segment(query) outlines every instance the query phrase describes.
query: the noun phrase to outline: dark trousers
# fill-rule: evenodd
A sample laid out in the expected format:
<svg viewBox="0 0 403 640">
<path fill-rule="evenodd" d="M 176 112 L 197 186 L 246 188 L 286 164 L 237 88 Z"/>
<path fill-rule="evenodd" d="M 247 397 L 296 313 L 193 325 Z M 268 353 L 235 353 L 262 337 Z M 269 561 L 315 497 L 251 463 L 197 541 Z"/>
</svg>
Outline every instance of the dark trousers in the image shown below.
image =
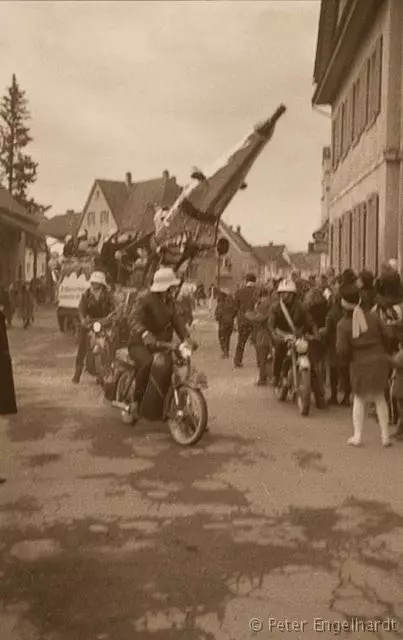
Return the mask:
<svg viewBox="0 0 403 640">
<path fill-rule="evenodd" d="M 223 322 L 223 323 L 220 322 L 218 326 L 218 333 L 219 343 L 224 356 L 229 356 L 230 342 L 233 331 L 233 323 L 227 323 Z"/>
<path fill-rule="evenodd" d="M 76 371 L 81 373 L 83 369 L 86 355 L 88 347 L 88 330 L 84 327 L 80 326 L 78 341 L 78 346 L 76 358 Z"/>
<path fill-rule="evenodd" d="M 397 406 L 398 417 L 397 428 L 397 432 L 399 435 L 403 435 L 403 398 L 394 398 L 395 401 Z"/>
<path fill-rule="evenodd" d="M 267 382 L 268 376 L 268 359 L 271 352 L 271 345 L 260 345 L 256 346 L 256 350 L 257 362 L 259 373 L 259 382 Z"/>
<path fill-rule="evenodd" d="M 344 398 L 349 399 L 352 391 L 351 387 L 350 376 L 350 369 L 349 365 L 343 365 L 339 367 L 339 377 Z"/>
<path fill-rule="evenodd" d="M 242 323 L 238 325 L 238 337 L 235 355 L 234 361 L 236 365 L 241 365 L 243 361 L 244 352 L 246 344 L 252 333 L 253 325 L 247 323 Z"/>
<path fill-rule="evenodd" d="M 150 374 L 153 357 L 152 353 L 143 345 L 131 345 L 129 348 L 129 353 L 130 357 L 136 364 L 135 392 L 133 400 L 141 404 L 143 398 L 146 391 Z"/>
</svg>

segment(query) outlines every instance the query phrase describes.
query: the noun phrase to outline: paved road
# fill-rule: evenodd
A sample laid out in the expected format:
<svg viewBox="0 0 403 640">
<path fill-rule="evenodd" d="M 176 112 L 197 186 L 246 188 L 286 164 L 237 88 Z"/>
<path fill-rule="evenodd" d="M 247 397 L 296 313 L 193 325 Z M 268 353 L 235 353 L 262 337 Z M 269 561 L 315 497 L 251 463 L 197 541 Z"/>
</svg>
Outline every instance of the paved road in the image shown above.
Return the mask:
<svg viewBox="0 0 403 640">
<path fill-rule="evenodd" d="M 0 422 L 1 470 L 8 482 L 0 487 L 0 640 L 129 640 L 145 638 L 167 640 L 242 640 L 250 638 L 334 638 L 337 625 L 323 631 L 315 617 L 332 624 L 336 621 L 367 620 L 367 630 L 341 631 L 339 638 L 402 638 L 403 627 L 402 566 L 403 541 L 402 448 L 382 449 L 375 423 L 367 424 L 366 446 L 358 450 L 344 446 L 350 431 L 348 412 L 342 408 L 323 413 L 314 411 L 309 419 L 300 419 L 294 407 L 279 405 L 268 390 L 253 387 L 255 374 L 252 353 L 248 354 L 244 370 L 233 370 L 231 362 L 221 360 L 215 346 L 215 328 L 203 319 L 197 331 L 201 347 L 195 363 L 209 375 L 210 432 L 196 450 L 178 449 L 159 425 L 127 427 L 104 405 L 92 380 L 85 378 L 78 389 L 71 384 L 74 346 L 55 329 L 54 311 L 43 312 L 36 326 L 27 332 L 17 328 L 10 332 L 20 412 L 17 417 Z M 279 622 L 286 620 L 307 622 L 303 630 L 280 631 Z M 385 630 L 372 633 L 370 620 L 385 620 Z M 386 630 L 386 621 L 397 627 L 396 632 Z M 271 617 L 278 626 L 270 631 Z"/>
</svg>

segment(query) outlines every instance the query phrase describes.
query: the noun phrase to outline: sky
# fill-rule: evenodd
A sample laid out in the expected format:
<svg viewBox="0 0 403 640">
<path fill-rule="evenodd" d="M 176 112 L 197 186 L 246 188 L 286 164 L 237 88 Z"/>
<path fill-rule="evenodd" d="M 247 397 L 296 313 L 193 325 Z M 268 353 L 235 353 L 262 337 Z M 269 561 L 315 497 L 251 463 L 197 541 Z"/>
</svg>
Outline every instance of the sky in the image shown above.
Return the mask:
<svg viewBox="0 0 403 640">
<path fill-rule="evenodd" d="M 68 209 L 82 210 L 95 178 L 123 180 L 129 170 L 134 181 L 158 177 L 166 168 L 182 185 L 188 182 L 192 166 L 207 167 L 249 133 L 252 127 L 284 103 L 288 110 L 278 124 L 273 138 L 260 156 L 247 179 L 248 188 L 238 193 L 223 215 L 227 223 L 241 226 L 242 233 L 251 244 L 284 243 L 292 250 L 304 250 L 320 220 L 321 174 L 321 149 L 330 141 L 330 120 L 312 109 L 313 72 L 320 2 L 316 0 L 209 1 L 87 2 L 17 2 L 0 2 L 0 95 L 7 88 L 14 72 L 30 103 L 32 143 L 29 151 L 39 163 L 39 176 L 31 192 L 41 204 L 52 204 L 51 215 L 63 213 Z"/>
</svg>

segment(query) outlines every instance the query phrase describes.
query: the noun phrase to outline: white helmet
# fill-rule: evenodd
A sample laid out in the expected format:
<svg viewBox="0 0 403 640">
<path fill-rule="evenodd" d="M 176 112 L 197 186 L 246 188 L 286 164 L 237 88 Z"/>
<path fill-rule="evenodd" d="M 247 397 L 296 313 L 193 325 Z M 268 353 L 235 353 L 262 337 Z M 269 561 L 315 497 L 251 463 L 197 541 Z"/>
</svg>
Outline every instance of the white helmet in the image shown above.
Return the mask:
<svg viewBox="0 0 403 640">
<path fill-rule="evenodd" d="M 107 287 L 106 279 L 104 273 L 100 271 L 95 271 L 91 274 L 90 279 L 90 284 L 98 284 Z"/>
<path fill-rule="evenodd" d="M 169 288 L 180 285 L 180 280 L 176 276 L 172 268 L 167 267 L 163 267 L 158 269 L 154 275 L 153 282 L 150 289 L 152 293 L 153 292 L 159 293 L 166 292 Z"/>
<path fill-rule="evenodd" d="M 297 293 L 296 285 L 294 281 L 293 280 L 289 280 L 283 279 L 278 286 L 277 292 L 280 293 Z"/>
</svg>

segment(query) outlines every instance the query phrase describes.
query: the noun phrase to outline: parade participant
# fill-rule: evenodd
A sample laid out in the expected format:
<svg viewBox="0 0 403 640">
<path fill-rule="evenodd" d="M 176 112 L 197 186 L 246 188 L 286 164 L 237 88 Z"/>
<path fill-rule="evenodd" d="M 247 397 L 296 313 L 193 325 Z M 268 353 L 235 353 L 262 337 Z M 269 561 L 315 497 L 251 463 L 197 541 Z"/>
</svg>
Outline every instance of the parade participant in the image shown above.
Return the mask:
<svg viewBox="0 0 403 640">
<path fill-rule="evenodd" d="M 238 337 L 234 361 L 235 367 L 239 368 L 243 366 L 243 359 L 245 347 L 248 340 L 252 336 L 253 325 L 246 317 L 246 312 L 253 311 L 258 298 L 258 294 L 256 286 L 256 276 L 253 274 L 247 274 L 245 280 L 245 285 L 239 288 L 235 295 L 235 304 L 237 312 L 237 317 Z"/>
<path fill-rule="evenodd" d="M 2 311 L 6 319 L 7 325 L 10 328 L 12 325 L 12 309 L 10 297 L 8 290 L 4 287 L 0 287 L 0 311 Z"/>
<path fill-rule="evenodd" d="M 130 337 L 129 342 L 129 353 L 131 358 L 136 364 L 136 373 L 134 405 L 133 410 L 135 414 L 140 406 L 148 385 L 153 358 L 153 353 L 157 347 L 157 342 L 171 342 L 175 331 L 182 342 L 190 337 L 182 319 L 177 312 L 174 293 L 180 282 L 171 268 L 162 266 L 154 275 L 153 282 L 149 290 L 139 295 L 136 300 L 129 318 Z M 168 353 L 162 353 L 160 360 L 160 364 L 151 382 L 160 389 L 163 397 L 169 387 L 172 365 L 172 356 Z"/>
<path fill-rule="evenodd" d="M 273 368 L 273 385 L 278 386 L 280 382 L 280 378 L 284 361 L 287 351 L 287 346 L 284 340 L 284 334 L 291 334 L 300 335 L 304 333 L 314 332 L 314 324 L 312 319 L 307 311 L 298 299 L 296 285 L 292 280 L 283 280 L 278 287 L 278 293 L 280 297 L 279 302 L 273 305 L 269 318 L 269 326 L 275 346 Z M 318 378 L 318 373 L 313 365 L 312 370 L 312 387 L 315 397 L 317 408 L 325 408 L 326 404 L 323 395 L 323 390 Z"/>
<path fill-rule="evenodd" d="M 393 437 L 399 440 L 403 440 L 403 332 L 400 330 L 399 341 L 399 350 L 392 359 L 391 363 L 394 369 L 391 382 L 390 394 L 397 408 L 397 428 Z"/>
<path fill-rule="evenodd" d="M 215 315 L 215 317 L 218 323 L 218 336 L 223 358 L 228 358 L 229 354 L 231 337 L 234 329 L 234 321 L 237 312 L 234 299 L 233 297 L 227 289 L 222 289 L 219 294 Z"/>
<path fill-rule="evenodd" d="M 33 318 L 33 314 L 34 302 L 33 297 L 31 293 L 30 288 L 28 283 L 21 283 L 18 289 L 17 298 L 17 303 L 19 311 L 19 315 L 22 320 L 24 329 L 27 329 L 30 325 Z"/>
<path fill-rule="evenodd" d="M 325 329 L 328 310 L 328 302 L 322 290 L 319 286 L 314 286 L 308 293 L 305 298 L 304 304 L 313 323 L 314 335 L 318 338 L 310 343 L 310 356 L 313 367 L 317 374 L 317 382 L 321 389 L 320 396 L 324 397 L 325 394 L 324 387 L 326 379 L 326 348 L 325 341 L 322 337 L 323 331 Z"/>
<path fill-rule="evenodd" d="M 17 413 L 17 409 L 15 391 L 13 376 L 11 355 L 10 353 L 7 333 L 6 318 L 3 310 L 0 307 L 0 379 L 1 383 L 0 402 L 0 415 L 11 415 Z"/>
<path fill-rule="evenodd" d="M 357 277 L 353 269 L 349 268 L 348 268 L 343 271 L 343 272 L 341 276 L 341 286 L 350 286 L 355 285 L 357 281 Z"/>
<path fill-rule="evenodd" d="M 72 382 L 78 384 L 80 381 L 84 365 L 85 358 L 88 346 L 88 332 L 94 321 L 106 319 L 115 310 L 115 299 L 107 287 L 106 278 L 104 273 L 100 271 L 94 271 L 91 276 L 89 281 L 90 285 L 86 292 L 81 297 L 78 310 L 81 324 L 80 328 L 78 349 L 76 358 L 75 371 Z"/>
<path fill-rule="evenodd" d="M 365 311 L 360 305 L 359 289 L 354 285 L 342 288 L 342 306 L 345 312 L 343 319 L 337 325 L 337 351 L 339 355 L 349 360 L 353 395 L 353 420 L 354 434 L 348 441 L 348 445 L 359 446 L 362 442 L 362 434 L 365 415 L 365 407 L 368 402 L 374 402 L 381 432 L 382 443 L 385 447 L 390 446 L 388 426 L 388 409 L 385 397 L 384 390 L 388 383 L 389 369 L 389 359 L 384 345 L 385 335 L 384 327 L 375 313 Z"/>
<path fill-rule="evenodd" d="M 374 277 L 373 273 L 369 270 L 363 269 L 358 276 L 357 285 L 360 290 L 360 294 L 361 306 L 367 311 L 372 310 L 376 302 L 376 293 L 374 285 Z"/>
<path fill-rule="evenodd" d="M 271 333 L 269 328 L 268 321 L 272 304 L 269 290 L 265 287 L 261 292 L 260 298 L 256 306 L 254 311 L 245 312 L 246 317 L 254 326 L 254 341 L 256 350 L 257 362 L 259 377 L 257 381 L 257 386 L 266 386 L 268 381 L 268 360 L 271 355 L 272 347 Z"/>
</svg>

